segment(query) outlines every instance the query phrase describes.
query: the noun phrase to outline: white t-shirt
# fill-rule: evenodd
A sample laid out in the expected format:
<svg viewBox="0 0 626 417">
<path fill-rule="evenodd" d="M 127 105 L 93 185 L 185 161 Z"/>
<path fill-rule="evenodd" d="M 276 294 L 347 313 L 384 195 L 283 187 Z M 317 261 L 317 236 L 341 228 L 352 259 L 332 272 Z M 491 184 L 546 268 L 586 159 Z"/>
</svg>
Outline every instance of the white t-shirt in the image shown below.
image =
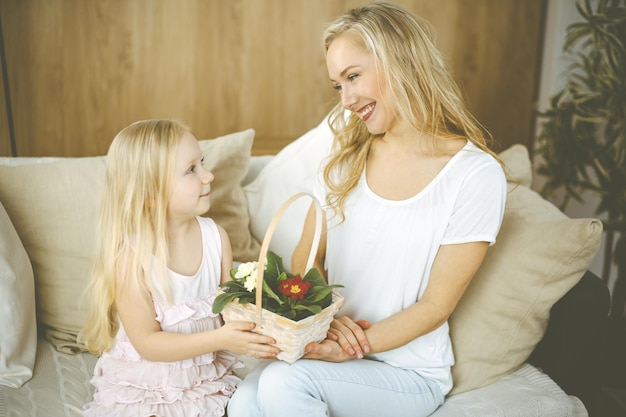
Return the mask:
<svg viewBox="0 0 626 417">
<path fill-rule="evenodd" d="M 440 245 L 484 241 L 494 243 L 503 218 L 507 188 L 505 176 L 500 164 L 490 155 L 468 142 L 445 166 L 429 185 L 412 198 L 399 201 L 383 199 L 368 188 L 364 171 L 356 188 L 350 194 L 344 207 L 345 221 L 337 225 L 338 219 L 329 212 L 326 259 L 329 283 L 345 285 L 338 290 L 346 299 L 340 314 L 356 319 L 366 319 L 375 323 L 413 305 L 423 294 L 429 281 L 430 271 Z M 450 367 L 455 363 L 447 323 L 435 330 L 391 351 L 374 354 L 369 357 L 400 367 L 414 370 L 437 381 L 445 396 L 452 386 Z M 327 190 L 320 182 L 316 195 L 323 202 Z"/>
</svg>

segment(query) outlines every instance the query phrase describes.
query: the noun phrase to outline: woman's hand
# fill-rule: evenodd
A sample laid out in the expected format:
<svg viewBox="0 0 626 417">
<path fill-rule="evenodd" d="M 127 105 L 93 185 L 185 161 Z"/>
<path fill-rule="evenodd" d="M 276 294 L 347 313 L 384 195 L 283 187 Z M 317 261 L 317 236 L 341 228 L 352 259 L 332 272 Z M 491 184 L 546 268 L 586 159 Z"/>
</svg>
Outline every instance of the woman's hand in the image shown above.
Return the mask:
<svg viewBox="0 0 626 417">
<path fill-rule="evenodd" d="M 372 324 L 366 320 L 359 320 L 355 321 L 345 315 L 341 317 L 333 320 L 328 331 L 327 338 L 338 343 L 345 352 L 359 359 L 370 352 L 371 348 L 365 332 Z"/>
<path fill-rule="evenodd" d="M 304 359 L 315 359 L 330 362 L 343 362 L 348 360 L 355 359 L 354 355 L 349 354 L 340 346 L 338 342 L 330 339 L 326 339 L 319 343 L 309 343 L 305 348 L 305 352 Z"/>
<path fill-rule="evenodd" d="M 275 359 L 280 352 L 278 347 L 272 345 L 277 342 L 271 337 L 252 332 L 256 324 L 252 322 L 230 322 L 225 324 L 218 330 L 222 335 L 224 339 L 224 344 L 226 349 L 236 353 L 260 359 Z"/>
<path fill-rule="evenodd" d="M 331 362 L 340 362 L 352 359 L 361 359 L 366 354 L 370 352 L 370 346 L 364 331 L 371 326 L 370 322 L 365 320 L 354 321 L 346 316 L 333 320 L 327 334 L 327 339 L 320 343 L 311 343 L 307 345 L 305 349 L 306 353 L 303 358 L 324 360 Z"/>
</svg>

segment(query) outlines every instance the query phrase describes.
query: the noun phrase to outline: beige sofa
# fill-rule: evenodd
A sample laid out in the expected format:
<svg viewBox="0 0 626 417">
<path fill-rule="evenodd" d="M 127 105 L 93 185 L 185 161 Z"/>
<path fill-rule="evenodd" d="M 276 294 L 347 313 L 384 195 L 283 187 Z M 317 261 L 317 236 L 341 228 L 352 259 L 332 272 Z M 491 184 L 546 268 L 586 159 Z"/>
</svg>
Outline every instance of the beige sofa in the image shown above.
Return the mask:
<svg viewBox="0 0 626 417">
<path fill-rule="evenodd" d="M 89 381 L 96 358 L 82 350 L 75 337 L 85 317 L 83 293 L 87 280 L 96 210 L 104 173 L 104 156 L 80 158 L 0 158 L 0 317 L 3 327 L 0 343 L 0 416 L 79 416 L 82 405 L 93 393 Z M 511 184 L 503 226 L 496 242 L 451 319 L 450 326 L 457 362 L 453 370 L 455 388 L 444 404 L 433 416 L 588 416 L 585 406 L 578 398 L 568 395 L 547 375 L 527 360 L 545 333 L 552 306 L 580 280 L 598 250 L 603 226 L 597 219 L 570 219 L 530 189 L 532 171 L 526 148 L 517 145 L 499 154 L 519 184 Z M 200 142 L 215 178 L 211 216 L 226 228 L 232 241 L 236 261 L 254 260 L 268 223 L 280 204 L 298 191 L 310 191 L 318 163 L 329 148 L 330 133 L 324 121 L 289 145 L 276 156 L 249 156 L 255 133 L 253 129 Z M 282 256 L 287 266 L 299 233 L 307 202 L 297 203 L 284 214 L 269 248 Z M 254 366 L 254 361 L 246 359 L 248 366 Z"/>
</svg>

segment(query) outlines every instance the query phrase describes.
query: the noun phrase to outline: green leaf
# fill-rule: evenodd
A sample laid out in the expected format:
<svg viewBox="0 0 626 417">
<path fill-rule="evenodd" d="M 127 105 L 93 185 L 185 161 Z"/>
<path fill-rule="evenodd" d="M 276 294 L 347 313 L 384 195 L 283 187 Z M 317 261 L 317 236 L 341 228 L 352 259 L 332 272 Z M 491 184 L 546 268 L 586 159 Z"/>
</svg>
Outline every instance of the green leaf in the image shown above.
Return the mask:
<svg viewBox="0 0 626 417">
<path fill-rule="evenodd" d="M 309 293 L 312 294 L 309 299 L 307 296 L 307 302 L 313 303 L 317 303 L 323 300 L 331 294 L 335 288 L 342 287 L 335 285 L 331 286 L 327 286 L 321 287 L 322 286 L 312 287 Z"/>
<path fill-rule="evenodd" d="M 264 273 L 264 279 L 271 279 L 276 280 L 281 273 L 284 269 L 282 258 L 273 252 L 269 251 L 266 256 L 266 265 Z"/>
<path fill-rule="evenodd" d="M 293 306 L 293 309 L 299 311 L 305 310 L 313 314 L 319 314 L 322 310 L 321 306 L 315 305 L 310 306 L 298 304 Z"/>
<path fill-rule="evenodd" d="M 272 289 L 264 280 L 263 285 L 263 289 L 264 295 L 266 295 L 270 298 L 274 300 L 281 306 L 284 302 Z"/>
<path fill-rule="evenodd" d="M 289 308 L 291 309 L 284 309 L 284 308 L 280 311 L 276 313 L 280 315 L 289 319 L 294 320 L 297 318 L 297 314 L 296 310 Z"/>
<path fill-rule="evenodd" d="M 568 32 L 566 36 L 566 40 L 563 47 L 563 51 L 570 51 L 573 47 L 587 36 L 589 35 L 590 31 L 589 26 L 585 23 L 574 23 L 568 26 Z"/>
<path fill-rule="evenodd" d="M 247 291 L 242 283 L 238 281 L 229 281 L 221 285 L 222 289 L 228 292 L 233 291 Z"/>
<path fill-rule="evenodd" d="M 230 292 L 228 293 L 222 293 L 217 296 L 213 302 L 212 308 L 213 314 L 217 314 L 221 313 L 226 305 L 235 299 L 240 297 L 246 293 Z"/>
</svg>

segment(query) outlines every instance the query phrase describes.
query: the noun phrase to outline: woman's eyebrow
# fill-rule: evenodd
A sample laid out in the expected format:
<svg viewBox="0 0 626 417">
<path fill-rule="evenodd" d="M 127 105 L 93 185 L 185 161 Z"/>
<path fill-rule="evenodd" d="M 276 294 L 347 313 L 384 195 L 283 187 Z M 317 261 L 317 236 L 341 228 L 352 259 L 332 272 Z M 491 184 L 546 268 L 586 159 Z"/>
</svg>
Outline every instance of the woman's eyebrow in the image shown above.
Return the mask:
<svg viewBox="0 0 626 417">
<path fill-rule="evenodd" d="M 342 70 L 340 74 L 340 78 L 343 78 L 347 72 L 348 72 L 353 68 L 357 67 L 357 65 L 350 65 L 343 70 Z M 336 81 L 331 78 L 330 81 L 332 82 Z"/>
</svg>

